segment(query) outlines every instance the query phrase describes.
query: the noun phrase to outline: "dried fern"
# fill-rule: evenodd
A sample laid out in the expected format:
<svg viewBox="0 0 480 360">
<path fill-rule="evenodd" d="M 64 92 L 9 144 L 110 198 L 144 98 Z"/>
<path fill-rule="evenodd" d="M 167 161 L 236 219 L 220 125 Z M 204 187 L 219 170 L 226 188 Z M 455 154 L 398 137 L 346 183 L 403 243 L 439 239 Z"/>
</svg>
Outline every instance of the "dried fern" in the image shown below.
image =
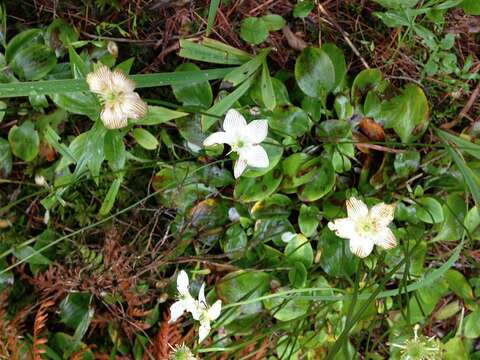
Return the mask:
<svg viewBox="0 0 480 360">
<path fill-rule="evenodd" d="M 47 312 L 49 308 L 53 306 L 55 302 L 50 300 L 42 303 L 35 317 L 33 333 L 33 343 L 32 347 L 34 360 L 42 360 L 42 354 L 45 353 L 45 345 L 48 339 L 44 336 L 42 336 L 44 332 L 48 316 Z"/>
</svg>

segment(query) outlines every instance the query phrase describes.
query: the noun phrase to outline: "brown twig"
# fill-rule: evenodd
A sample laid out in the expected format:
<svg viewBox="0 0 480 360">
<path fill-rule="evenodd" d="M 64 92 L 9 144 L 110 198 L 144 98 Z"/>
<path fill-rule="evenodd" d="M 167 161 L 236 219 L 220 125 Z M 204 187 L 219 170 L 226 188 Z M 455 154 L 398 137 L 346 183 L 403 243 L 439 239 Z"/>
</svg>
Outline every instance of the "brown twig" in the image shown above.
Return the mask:
<svg viewBox="0 0 480 360">
<path fill-rule="evenodd" d="M 467 117 L 467 114 L 476 101 L 480 94 L 480 80 L 472 93 L 469 99 L 456 118 L 452 121 L 441 125 L 440 127 L 443 129 L 450 129 L 457 125 L 464 117 Z"/>
</svg>

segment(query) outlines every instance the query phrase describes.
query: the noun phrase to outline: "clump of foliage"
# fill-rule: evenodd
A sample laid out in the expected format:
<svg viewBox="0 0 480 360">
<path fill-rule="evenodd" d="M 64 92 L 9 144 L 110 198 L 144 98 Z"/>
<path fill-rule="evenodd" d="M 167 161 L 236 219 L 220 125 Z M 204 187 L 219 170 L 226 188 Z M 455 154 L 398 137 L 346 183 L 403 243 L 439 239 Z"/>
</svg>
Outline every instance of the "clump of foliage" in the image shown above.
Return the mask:
<svg viewBox="0 0 480 360">
<path fill-rule="evenodd" d="M 139 73 L 143 60 L 124 26 L 133 19 L 132 34 L 147 24 L 149 15 L 136 13 L 117 23 L 102 21 L 93 37 L 60 17 L 34 26 L 18 26 L 9 6 L 1 8 L 0 108 L 0 355 L 10 359 L 247 359 L 474 359 L 479 357 L 480 322 L 478 248 L 480 237 L 480 146 L 478 142 L 478 115 L 468 115 L 480 92 L 474 88 L 480 66 L 476 53 L 462 54 L 455 34 L 445 31 L 449 14 L 461 12 L 466 19 L 480 12 L 474 0 L 378 0 L 344 5 L 337 13 L 313 0 L 256 4 L 235 16 L 235 1 L 213 1 L 196 5 L 158 3 L 148 9 L 166 15 L 164 37 L 173 38 L 166 29 L 176 23 L 179 35 L 170 51 L 166 43 L 153 64 L 168 58 L 170 71 Z M 338 21 L 345 11 L 367 13 L 383 34 L 395 28 L 397 44 L 388 67 L 405 56 L 416 64 L 414 73 L 394 75 L 378 64 L 368 39 L 353 38 Z M 96 1 L 92 6 L 97 13 L 118 16 L 119 2 Z M 447 110 L 441 100 L 445 93 L 453 98 Z M 217 28 L 234 28 L 223 38 Z"/>
</svg>

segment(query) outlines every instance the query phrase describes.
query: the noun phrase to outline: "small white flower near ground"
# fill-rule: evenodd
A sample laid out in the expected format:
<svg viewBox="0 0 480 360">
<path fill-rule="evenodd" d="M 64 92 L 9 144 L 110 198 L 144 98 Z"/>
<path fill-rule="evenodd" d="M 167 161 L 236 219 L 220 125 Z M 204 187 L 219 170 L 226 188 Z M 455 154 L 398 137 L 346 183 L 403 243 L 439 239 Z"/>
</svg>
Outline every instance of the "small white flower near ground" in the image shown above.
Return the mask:
<svg viewBox="0 0 480 360">
<path fill-rule="evenodd" d="M 191 313 L 193 317 L 200 322 L 199 335 L 199 342 L 201 343 L 208 335 L 211 329 L 211 322 L 215 321 L 219 317 L 221 312 L 222 302 L 221 300 L 217 300 L 212 306 L 209 306 L 206 301 L 204 290 L 205 284 L 202 284 L 199 292 L 198 303 L 198 313 L 196 314 Z"/>
<path fill-rule="evenodd" d="M 211 306 L 209 306 L 206 300 L 205 293 L 205 284 L 202 285 L 199 291 L 198 300 L 195 300 L 191 295 L 189 291 L 189 281 L 187 273 L 181 270 L 177 278 L 177 290 L 179 294 L 178 300 L 170 306 L 171 317 L 169 321 L 170 323 L 174 322 L 187 311 L 192 315 L 193 319 L 200 322 L 199 335 L 199 342 L 201 342 L 209 335 L 211 328 L 211 322 L 215 321 L 220 316 L 222 304 L 222 300 L 218 300 Z"/>
<path fill-rule="evenodd" d="M 356 255 L 362 258 L 366 257 L 372 252 L 374 245 L 380 246 L 384 249 L 392 249 L 397 245 L 396 238 L 388 226 L 392 221 L 394 217 L 395 205 L 382 203 L 375 205 L 369 210 L 365 203 L 353 197 L 346 201 L 346 204 L 348 217 L 334 220 L 328 223 L 328 227 L 338 236 L 342 238 L 349 239 L 350 250 Z"/>
<path fill-rule="evenodd" d="M 255 120 L 247 124 L 245 119 L 236 109 L 230 109 L 227 113 L 223 125 L 223 131 L 213 133 L 204 140 L 204 146 L 211 146 L 215 144 L 227 144 L 231 147 L 231 151 L 238 153 L 239 157 L 234 166 L 234 174 L 235 178 L 239 178 L 247 166 L 262 168 L 270 166 L 268 156 L 264 148 L 259 144 L 266 139 L 268 132 L 268 122 L 265 120 Z"/>
<path fill-rule="evenodd" d="M 177 290 L 179 294 L 178 300 L 170 306 L 170 311 L 171 317 L 169 321 L 170 323 L 174 322 L 183 315 L 185 311 L 192 312 L 197 312 L 198 305 L 195 299 L 191 295 L 189 291 L 189 281 L 187 273 L 185 271 L 181 270 L 177 277 Z"/>
<path fill-rule="evenodd" d="M 122 72 L 118 70 L 112 72 L 106 65 L 100 65 L 95 71 L 88 74 L 86 80 L 91 91 L 97 94 L 100 98 L 103 108 L 100 115 L 102 121 L 106 128 L 110 129 L 114 129 L 126 127 L 129 119 L 137 120 L 141 118 L 147 113 L 148 107 L 146 103 L 142 101 L 138 93 L 134 92 L 135 87 L 135 83 Z"/>
</svg>

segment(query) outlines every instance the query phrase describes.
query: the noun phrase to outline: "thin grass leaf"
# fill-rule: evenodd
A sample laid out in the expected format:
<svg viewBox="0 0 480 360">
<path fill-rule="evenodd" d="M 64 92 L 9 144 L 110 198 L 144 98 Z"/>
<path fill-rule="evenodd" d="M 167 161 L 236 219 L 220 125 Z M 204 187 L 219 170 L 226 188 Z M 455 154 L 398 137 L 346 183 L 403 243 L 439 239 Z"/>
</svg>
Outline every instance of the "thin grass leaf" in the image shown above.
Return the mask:
<svg viewBox="0 0 480 360">
<path fill-rule="evenodd" d="M 218 64 L 236 65 L 240 65 L 251 59 L 251 56 L 247 53 L 241 52 L 237 49 L 223 44 L 219 42 L 210 41 L 205 44 L 206 42 L 198 43 L 188 40 L 180 40 L 180 45 L 181 49 L 179 53 L 179 56 L 193 60 Z M 222 44 L 222 46 L 216 46 Z"/>
<path fill-rule="evenodd" d="M 452 158 L 457 167 L 462 174 L 467 185 L 477 206 L 480 206 L 480 180 L 478 176 L 469 168 L 456 149 L 453 148 L 449 142 L 450 139 L 456 145 L 461 144 L 461 142 L 458 142 L 458 138 L 454 137 L 456 140 L 452 140 L 451 135 L 446 137 L 446 133 L 442 131 L 437 131 L 437 133 L 440 138 L 445 145 L 446 149 Z"/>
<path fill-rule="evenodd" d="M 85 80 L 66 79 L 64 80 L 53 80 L 24 82 L 8 83 L 0 84 L 0 98 L 5 98 L 36 95 L 45 95 L 84 91 L 88 91 L 88 86 Z M 223 78 L 235 68 L 218 68 L 213 69 L 194 71 L 164 73 L 148 74 L 132 75 L 131 78 L 136 84 L 136 88 L 144 88 L 182 84 L 201 81 L 218 79 Z"/>
<path fill-rule="evenodd" d="M 480 160 L 480 145 L 476 144 L 457 136 L 455 136 L 447 132 L 441 130 L 437 130 L 438 134 L 443 139 L 441 140 L 453 142 L 459 150 L 463 151 L 476 158 Z"/>
<path fill-rule="evenodd" d="M 208 15 L 207 27 L 206 31 L 206 35 L 209 36 L 213 27 L 216 17 L 217 12 L 220 4 L 220 0 L 211 0 Z"/>
</svg>

